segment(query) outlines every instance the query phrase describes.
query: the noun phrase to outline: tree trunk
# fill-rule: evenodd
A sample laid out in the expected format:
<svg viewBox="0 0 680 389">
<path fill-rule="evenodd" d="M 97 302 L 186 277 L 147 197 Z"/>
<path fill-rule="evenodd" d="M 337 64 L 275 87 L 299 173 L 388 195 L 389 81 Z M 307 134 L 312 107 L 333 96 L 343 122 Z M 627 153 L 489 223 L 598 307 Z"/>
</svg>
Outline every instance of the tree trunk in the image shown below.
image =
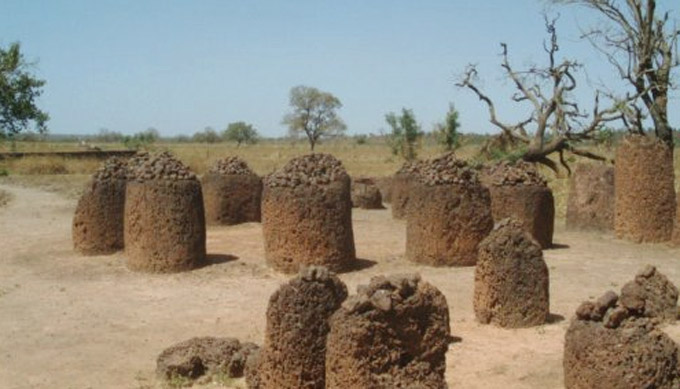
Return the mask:
<svg viewBox="0 0 680 389">
<path fill-rule="evenodd" d="M 674 144 L 673 133 L 668 121 L 667 110 L 667 95 L 664 93 L 660 94 L 654 98 L 654 105 L 650 110 L 652 119 L 654 123 L 657 137 L 663 141 L 670 149 L 673 154 Z"/>
</svg>

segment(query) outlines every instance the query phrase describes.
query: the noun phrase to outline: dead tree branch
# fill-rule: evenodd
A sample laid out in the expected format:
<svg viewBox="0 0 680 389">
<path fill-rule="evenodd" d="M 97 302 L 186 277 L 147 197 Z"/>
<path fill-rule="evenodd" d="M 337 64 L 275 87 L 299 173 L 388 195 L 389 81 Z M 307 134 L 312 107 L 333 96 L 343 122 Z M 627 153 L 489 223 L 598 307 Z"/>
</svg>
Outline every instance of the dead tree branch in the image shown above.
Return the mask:
<svg viewBox="0 0 680 389">
<path fill-rule="evenodd" d="M 477 85 L 477 68 L 473 65 L 469 65 L 457 86 L 470 90 L 488 106 L 490 122 L 501 130 L 505 135 L 526 146 L 522 159 L 529 162 L 540 163 L 559 173 L 558 163 L 547 157 L 558 152 L 560 164 L 569 172 L 571 171 L 564 157 L 564 152 L 569 152 L 579 156 L 600 160 L 607 159 L 592 152 L 579 148 L 578 144 L 584 141 L 594 139 L 595 135 L 608 123 L 619 120 L 631 122 L 641 119 L 639 109 L 632 102 L 639 96 L 619 98 L 609 95 L 604 96 L 611 102 L 611 106 L 601 109 L 600 105 L 601 93 L 596 93 L 592 114 L 588 114 L 580 109 L 577 103 L 573 101 L 570 93 L 576 89 L 577 85 L 575 74 L 581 67 L 579 63 L 569 60 L 558 61 L 556 57 L 559 50 L 556 27 L 556 20 L 545 19 L 549 40 L 543 44 L 548 57 L 548 64 L 543 68 L 533 67 L 525 71 L 516 71 L 510 63 L 507 44 L 501 43 L 501 65 L 506 75 L 512 82 L 517 91 L 511 98 L 516 103 L 530 104 L 532 112 L 529 118 L 515 123 L 507 123 L 500 120 L 497 116 L 494 102 Z"/>
</svg>

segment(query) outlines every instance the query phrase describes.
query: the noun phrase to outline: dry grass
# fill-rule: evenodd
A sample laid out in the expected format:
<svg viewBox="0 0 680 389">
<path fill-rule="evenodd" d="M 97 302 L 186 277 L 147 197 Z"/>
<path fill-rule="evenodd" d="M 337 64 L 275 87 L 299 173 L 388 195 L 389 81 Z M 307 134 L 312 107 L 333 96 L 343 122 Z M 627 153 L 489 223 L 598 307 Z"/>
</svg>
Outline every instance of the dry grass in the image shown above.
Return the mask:
<svg viewBox="0 0 680 389">
<path fill-rule="evenodd" d="M 0 171 L 4 170 L 11 175 L 53 175 L 76 174 L 92 174 L 98 167 L 101 161 L 91 158 L 72 158 L 56 156 L 40 156 L 36 157 L 27 157 L 0 161 Z"/>
<path fill-rule="evenodd" d="M 12 198 L 11 194 L 7 192 L 0 189 L 0 208 L 1 208 L 6 205 L 10 202 Z"/>
<path fill-rule="evenodd" d="M 204 144 L 192 143 L 157 143 L 151 148 L 156 151 L 167 150 L 173 153 L 198 174 L 205 173 L 217 159 L 232 155 L 241 157 L 260 175 L 267 174 L 279 168 L 292 158 L 309 153 L 309 148 L 306 142 L 298 142 L 265 140 L 258 144 L 238 147 L 231 143 Z M 87 176 L 93 173 L 101 162 L 95 159 L 78 159 L 58 157 L 31 157 L 8 161 L 0 161 L 0 171 L 7 170 L 14 181 L 72 195 L 80 192 Z M 393 155 L 385 143 L 372 139 L 365 144 L 359 144 L 349 139 L 328 142 L 318 145 L 316 151 L 332 154 L 341 160 L 351 176 L 387 176 L 393 174 L 404 163 L 401 158 Z M 557 176 L 546 168 L 541 169 L 554 193 L 557 218 L 564 218 L 566 213 L 566 204 L 568 188 L 568 175 Z M 39 143 L 17 143 L 16 148 L 20 151 L 72 151 L 80 149 L 76 143 Z M 419 150 L 419 158 L 429 158 L 442 153 L 442 149 L 438 145 L 425 143 Z M 472 160 L 479 150 L 479 144 L 468 144 L 457 150 L 459 157 Z M 593 150 L 610 158 L 614 157 L 614 151 L 610 149 Z M 123 149 L 122 144 L 99 145 L 103 149 Z M 675 171 L 680 173 L 680 159 L 675 159 Z M 567 162 L 573 165 L 577 161 L 573 158 Z M 52 175 L 64 175 L 60 178 L 52 179 Z M 676 185 L 680 186 L 680 180 L 676 180 Z"/>
<path fill-rule="evenodd" d="M 84 190 L 86 185 L 90 178 L 90 174 L 70 174 L 66 175 L 12 175 L 5 177 L 0 177 L 0 184 L 5 184 L 27 187 L 38 188 L 50 192 L 61 194 L 70 199 L 78 199 Z"/>
<path fill-rule="evenodd" d="M 265 142 L 252 146 L 237 147 L 232 144 L 215 144 L 211 145 L 199 144 L 157 144 L 157 148 L 170 151 L 199 174 L 205 173 L 217 159 L 228 156 L 235 155 L 245 160 L 257 173 L 262 175 L 270 173 L 281 167 L 292 158 L 309 153 L 309 146 L 305 143 L 300 142 L 296 143 L 276 142 Z M 349 174 L 353 176 L 385 176 L 393 174 L 404 163 L 401 158 L 393 155 L 385 144 L 356 144 L 349 141 L 324 143 L 316 147 L 316 152 L 332 154 L 342 161 Z M 420 157 L 427 158 L 440 154 L 442 150 L 438 147 L 425 145 L 420 151 Z M 475 146 L 467 146 L 457 152 L 463 157 L 471 157 L 476 150 Z"/>
</svg>

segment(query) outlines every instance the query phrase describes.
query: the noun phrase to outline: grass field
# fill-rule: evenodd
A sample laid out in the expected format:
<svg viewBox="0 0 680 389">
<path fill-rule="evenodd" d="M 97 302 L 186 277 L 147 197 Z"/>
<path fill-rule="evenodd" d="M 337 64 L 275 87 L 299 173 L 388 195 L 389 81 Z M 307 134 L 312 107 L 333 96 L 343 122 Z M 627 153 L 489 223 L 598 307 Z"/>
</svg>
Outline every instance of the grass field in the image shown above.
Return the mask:
<svg viewBox="0 0 680 389">
<path fill-rule="evenodd" d="M 241 157 L 260 175 L 267 174 L 279 168 L 292 158 L 309 152 L 308 144 L 302 141 L 264 140 L 257 144 L 238 147 L 232 143 L 201 144 L 197 143 L 157 143 L 150 147 L 151 151 L 160 151 L 167 150 L 173 153 L 198 174 L 205 173 L 217 159 L 233 155 Z M 95 159 L 79 159 L 49 156 L 51 157 L 34 157 L 0 161 L 0 174 L 10 175 L 3 180 L 27 185 L 39 186 L 52 191 L 62 192 L 70 196 L 76 196 L 86 181 L 88 176 L 95 171 L 101 162 Z M 326 142 L 317 146 L 316 152 L 331 153 L 342 161 L 351 176 L 387 176 L 393 174 L 404 163 L 401 158 L 392 154 L 390 148 L 380 139 L 370 139 L 364 144 L 358 144 L 354 139 L 343 139 Z M 547 169 L 542 169 L 554 193 L 558 218 L 564 217 L 566 210 L 566 202 L 568 186 L 566 171 L 559 177 Z M 82 150 L 76 142 L 17 142 L 14 146 L 14 151 L 71 151 Z M 461 158 L 469 160 L 477 159 L 481 143 L 464 140 L 457 153 Z M 429 158 L 442 153 L 442 148 L 432 142 L 424 141 L 419 150 L 419 158 Z M 124 145 L 115 143 L 95 144 L 103 150 L 124 149 Z M 610 150 L 597 150 L 611 157 L 614 153 Z M 0 152 L 9 150 L 6 144 L 0 147 Z M 676 171 L 680 171 L 680 165 L 676 159 Z M 571 162 L 578 161 L 572 158 Z"/>
</svg>

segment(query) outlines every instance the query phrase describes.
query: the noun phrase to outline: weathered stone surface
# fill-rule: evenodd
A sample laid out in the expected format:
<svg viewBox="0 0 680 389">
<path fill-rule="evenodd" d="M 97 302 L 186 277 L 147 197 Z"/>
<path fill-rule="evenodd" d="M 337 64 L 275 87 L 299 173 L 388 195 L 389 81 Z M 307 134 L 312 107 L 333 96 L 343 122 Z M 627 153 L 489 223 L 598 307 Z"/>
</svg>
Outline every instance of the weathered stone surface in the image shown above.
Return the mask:
<svg viewBox="0 0 680 389">
<path fill-rule="evenodd" d="M 163 351 L 157 359 L 157 375 L 164 380 L 171 380 L 178 377 L 195 380 L 205 376 L 210 376 L 220 373 L 234 378 L 243 376 L 245 362 L 249 355 L 257 351 L 258 347 L 251 343 L 241 344 L 237 338 L 196 337 L 179 343 Z"/>
<path fill-rule="evenodd" d="M 555 208 L 553 195 L 545 180 L 540 174 L 534 164 L 521 161 L 513 163 L 503 161 L 482 170 L 480 180 L 490 191 L 493 218 L 496 222 L 508 218 L 512 218 L 520 222 L 525 230 L 531 234 L 544 249 L 552 246 L 555 214 Z"/>
<path fill-rule="evenodd" d="M 448 306 L 445 297 L 436 288 L 421 280 L 418 275 L 374 277 L 368 286 L 359 287 L 357 295 L 350 297 L 331 318 L 331 330 L 328 336 L 326 359 L 326 387 L 331 389 L 350 388 L 427 388 L 439 389 L 447 387 L 444 377 L 446 365 L 445 356 L 450 340 Z"/>
<path fill-rule="evenodd" d="M 259 355 L 257 373 L 251 374 L 250 380 L 257 382 L 260 388 L 267 389 L 306 388 L 325 388 L 325 369 L 326 341 L 329 330 L 329 318 L 340 306 L 347 296 L 346 286 L 332 273 L 322 267 L 310 267 L 302 270 L 300 274 L 282 287 L 271 296 L 267 312 L 267 321 L 265 343 Z"/>
<path fill-rule="evenodd" d="M 621 304 L 628 309 L 634 311 L 638 314 L 645 317 L 655 317 L 667 321 L 676 321 L 678 313 L 677 305 L 678 299 L 678 289 L 662 274 L 654 266 L 645 266 L 636 276 L 634 280 L 627 283 L 623 286 L 621 293 Z"/>
<path fill-rule="evenodd" d="M 361 178 L 353 179 L 351 183 L 351 196 L 352 206 L 356 208 L 367 209 L 383 209 L 381 193 L 373 178 Z"/>
<path fill-rule="evenodd" d="M 614 167 L 601 164 L 586 164 L 582 163 L 577 165 L 569 181 L 569 191 L 567 204 L 566 221 L 567 227 L 571 229 L 610 231 L 614 229 L 614 208 L 615 200 Z"/>
<path fill-rule="evenodd" d="M 124 218 L 127 164 L 124 160 L 115 157 L 107 160 L 94 175 L 78 202 L 72 224 L 72 237 L 75 250 L 86 255 L 94 255 L 111 254 L 124 248 Z"/>
<path fill-rule="evenodd" d="M 610 328 L 601 322 L 581 320 L 573 320 L 566 334 L 564 358 L 565 387 L 569 389 L 586 389 L 675 388 L 680 384 L 678 380 L 678 347 L 668 336 L 658 329 L 646 318 L 625 319 L 619 327 Z"/>
<path fill-rule="evenodd" d="M 406 219 L 409 201 L 410 185 L 414 175 L 419 171 L 419 166 L 423 161 L 414 161 L 410 162 L 406 161 L 402 166 L 395 174 L 392 178 L 391 183 L 391 207 L 392 217 L 395 219 Z"/>
<path fill-rule="evenodd" d="M 380 192 L 383 202 L 388 204 L 392 202 L 392 196 L 393 188 L 392 190 L 393 183 L 393 179 L 392 175 L 387 177 L 382 177 L 376 178 L 376 184 Z"/>
<path fill-rule="evenodd" d="M 261 348 L 257 350 L 255 350 L 249 354 L 245 365 L 244 372 L 246 384 L 249 389 L 260 389 L 261 385 L 260 377 L 259 373 L 260 357 Z"/>
<path fill-rule="evenodd" d="M 208 173 L 201 178 L 204 200 L 206 223 L 210 225 L 232 225 L 249 222 L 260 222 L 261 216 L 262 181 L 248 166 L 244 161 L 236 157 L 227 157 L 216 162 Z"/>
<path fill-rule="evenodd" d="M 478 245 L 488 234 L 493 226 L 489 191 L 480 184 L 475 170 L 466 166 L 465 162 L 457 160 L 451 153 L 438 158 L 426 161 L 419 165 L 419 171 L 409 185 L 409 204 L 410 210 L 407 219 L 406 258 L 411 261 L 436 266 L 472 266 L 477 262 Z"/>
<path fill-rule="evenodd" d="M 475 271 L 474 308 L 477 320 L 485 324 L 491 323 L 502 327 L 515 328 L 534 326 L 544 324 L 549 317 L 549 279 L 548 268 L 543 258 L 540 245 L 524 230 L 520 222 L 506 218 L 498 224 L 487 238 L 483 240 L 479 247 L 479 257 Z"/>
<path fill-rule="evenodd" d="M 287 273 L 296 273 L 302 266 L 315 265 L 323 265 L 334 271 L 340 271 L 350 267 L 356 258 L 352 225 L 351 212 L 350 180 L 340 162 L 331 156 L 323 154 L 311 154 L 291 160 L 282 170 L 265 178 L 262 206 L 262 218 L 265 247 L 265 254 L 268 264 L 277 270 Z"/>
<path fill-rule="evenodd" d="M 197 180 L 196 176 L 190 169 L 168 152 L 162 152 L 157 154 L 142 153 L 130 159 L 128 163 L 127 176 L 128 180 L 134 180 L 140 182 L 155 180 Z"/>
<path fill-rule="evenodd" d="M 677 311 L 677 289 L 653 267 L 647 266 L 639 272 L 634 281 L 624 285 L 620 297 L 610 290 L 594 302 L 584 302 L 579 307 L 566 334 L 563 364 L 565 376 L 565 387 L 571 389 L 600 388 L 680 388 L 679 351 L 678 346 L 658 328 L 658 323 L 663 320 L 674 319 Z"/>
<path fill-rule="evenodd" d="M 674 185 L 673 155 L 668 147 L 659 140 L 651 137 L 636 135 L 631 135 L 621 141 L 616 154 L 615 177 L 616 186 L 615 191 L 615 230 L 617 237 L 637 242 L 658 242 L 669 241 L 672 236 L 676 212 L 676 203 Z"/>
<path fill-rule="evenodd" d="M 482 177 L 480 178 L 485 186 L 547 186 L 547 182 L 544 177 L 540 174 L 538 170 L 534 164 L 520 160 L 515 162 L 503 161 L 487 167 L 482 173 Z"/>
<path fill-rule="evenodd" d="M 180 167 L 181 163 L 167 154 L 143 161 L 135 173 L 137 178 L 127 183 L 126 194 L 124 230 L 127 267 L 135 271 L 167 273 L 190 270 L 204 263 L 206 254 L 206 234 L 202 192 L 200 182 L 185 167 Z M 151 170 L 159 172 L 153 174 L 147 173 Z M 167 166 L 162 163 L 167 162 Z"/>
<path fill-rule="evenodd" d="M 235 156 L 227 156 L 229 157 L 222 158 L 216 161 L 211 167 L 209 171 L 211 173 L 230 176 L 235 175 L 244 175 L 249 176 L 256 175 L 254 171 L 250 168 L 246 162 L 240 158 Z"/>
</svg>

